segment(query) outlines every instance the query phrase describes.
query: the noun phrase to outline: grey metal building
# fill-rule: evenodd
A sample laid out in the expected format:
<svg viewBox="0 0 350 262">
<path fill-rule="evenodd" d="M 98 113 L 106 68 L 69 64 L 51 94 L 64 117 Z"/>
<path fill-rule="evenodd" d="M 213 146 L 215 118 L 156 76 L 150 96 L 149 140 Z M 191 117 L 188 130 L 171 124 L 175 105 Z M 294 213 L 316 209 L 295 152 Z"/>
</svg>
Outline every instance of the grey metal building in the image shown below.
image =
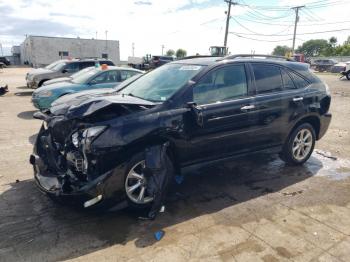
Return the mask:
<svg viewBox="0 0 350 262">
<path fill-rule="evenodd" d="M 59 59 L 74 58 L 90 57 L 107 58 L 111 60 L 116 64 L 119 64 L 120 58 L 119 41 L 115 40 L 104 40 L 92 39 L 72 38 L 39 36 L 27 36 L 23 43 L 20 46 L 20 60 L 22 64 L 28 64 L 37 67 L 47 65 Z"/>
</svg>

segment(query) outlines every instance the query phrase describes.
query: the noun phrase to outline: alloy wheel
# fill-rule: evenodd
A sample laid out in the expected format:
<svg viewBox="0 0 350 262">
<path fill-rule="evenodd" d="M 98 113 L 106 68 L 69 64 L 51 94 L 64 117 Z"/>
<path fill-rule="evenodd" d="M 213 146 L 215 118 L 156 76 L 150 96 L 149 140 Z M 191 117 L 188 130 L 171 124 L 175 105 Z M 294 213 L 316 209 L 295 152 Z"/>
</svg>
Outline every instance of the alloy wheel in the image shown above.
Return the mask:
<svg viewBox="0 0 350 262">
<path fill-rule="evenodd" d="M 301 161 L 305 159 L 307 157 L 311 150 L 313 143 L 313 137 L 311 131 L 307 129 L 301 129 L 297 134 L 293 142 L 292 148 L 292 152 L 293 156 L 296 160 Z"/>
<path fill-rule="evenodd" d="M 140 161 L 130 169 L 125 181 L 125 190 L 128 197 L 131 201 L 137 204 L 141 205 L 149 203 L 153 201 L 153 197 L 148 195 L 147 188 L 147 180 L 143 172 L 145 165 L 145 161 Z"/>
</svg>

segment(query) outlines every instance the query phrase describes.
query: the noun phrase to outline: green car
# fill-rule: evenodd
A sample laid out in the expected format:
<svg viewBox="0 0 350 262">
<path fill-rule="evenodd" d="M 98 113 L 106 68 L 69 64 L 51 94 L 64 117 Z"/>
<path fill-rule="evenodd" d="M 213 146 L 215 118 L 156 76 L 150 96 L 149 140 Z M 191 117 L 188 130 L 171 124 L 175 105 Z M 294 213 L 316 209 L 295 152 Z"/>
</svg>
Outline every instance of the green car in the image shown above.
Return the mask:
<svg viewBox="0 0 350 262">
<path fill-rule="evenodd" d="M 123 81 L 135 75 L 144 73 L 141 71 L 136 69 L 119 67 L 114 66 L 110 66 L 107 68 L 100 67 L 87 71 L 86 73 L 77 75 L 68 81 L 55 83 L 43 86 L 33 92 L 32 97 L 32 102 L 34 106 L 40 110 L 44 110 L 50 108 L 52 103 L 57 99 L 63 95 L 75 93 L 87 90 L 97 89 L 104 88 L 113 88 L 119 85 Z"/>
</svg>

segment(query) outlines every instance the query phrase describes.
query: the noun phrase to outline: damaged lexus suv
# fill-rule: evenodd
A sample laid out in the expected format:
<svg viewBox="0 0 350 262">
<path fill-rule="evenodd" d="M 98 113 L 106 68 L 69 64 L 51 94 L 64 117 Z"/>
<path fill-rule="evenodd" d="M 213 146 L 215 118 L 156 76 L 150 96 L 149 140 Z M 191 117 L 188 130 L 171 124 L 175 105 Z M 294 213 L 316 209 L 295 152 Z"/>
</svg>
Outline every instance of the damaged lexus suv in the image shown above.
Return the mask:
<svg viewBox="0 0 350 262">
<path fill-rule="evenodd" d="M 143 171 L 145 166 L 145 152 L 150 147 L 167 144 L 166 152 L 173 168 L 177 174 L 186 166 L 202 164 L 261 151 L 272 153 L 279 153 L 282 159 L 289 164 L 299 165 L 308 160 L 314 148 L 315 142 L 323 136 L 328 128 L 331 118 L 329 111 L 331 99 L 327 85 L 311 72 L 307 64 L 295 62 L 282 57 L 252 55 L 235 55 L 226 57 L 202 57 L 179 60 L 169 63 L 151 71 L 125 86 L 114 94 L 84 96 L 58 104 L 47 111 L 35 113 L 35 118 L 43 120 L 30 160 L 33 166 L 36 183 L 41 190 L 54 198 L 78 199 L 87 207 L 102 204 L 105 200 L 126 201 L 130 206 L 141 207 L 149 205 L 153 200 Z"/>
</svg>

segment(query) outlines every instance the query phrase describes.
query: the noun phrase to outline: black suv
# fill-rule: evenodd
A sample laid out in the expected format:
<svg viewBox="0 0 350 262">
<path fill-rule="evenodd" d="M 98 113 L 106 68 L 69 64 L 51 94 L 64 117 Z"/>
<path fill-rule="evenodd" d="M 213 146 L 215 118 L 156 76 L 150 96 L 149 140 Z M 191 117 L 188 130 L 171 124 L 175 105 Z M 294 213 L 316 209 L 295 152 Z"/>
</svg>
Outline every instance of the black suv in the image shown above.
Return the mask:
<svg viewBox="0 0 350 262">
<path fill-rule="evenodd" d="M 9 66 L 11 64 L 9 60 L 5 57 L 0 57 L 0 62 L 1 62 L 7 66 Z"/>
<path fill-rule="evenodd" d="M 45 113 L 37 113 L 35 117 L 44 121 L 37 138 L 30 162 L 34 167 L 35 179 L 39 188 L 48 194 L 59 197 L 82 196 L 86 207 L 106 199 L 127 200 L 130 205 L 144 206 L 153 202 L 153 197 L 149 193 L 144 173 L 146 151 L 155 146 L 167 144 L 166 153 L 173 169 L 177 174 L 184 167 L 196 164 L 201 164 L 260 151 L 271 153 L 280 153 L 281 158 L 289 164 L 299 165 L 308 160 L 314 148 L 315 141 L 323 137 L 332 119 L 329 110 L 331 98 L 327 85 L 311 72 L 307 64 L 289 61 L 283 58 L 266 56 L 258 58 L 245 55 L 237 55 L 222 58 L 213 57 L 179 60 L 162 66 L 125 85 L 117 94 L 76 99 L 52 108 Z"/>
</svg>

